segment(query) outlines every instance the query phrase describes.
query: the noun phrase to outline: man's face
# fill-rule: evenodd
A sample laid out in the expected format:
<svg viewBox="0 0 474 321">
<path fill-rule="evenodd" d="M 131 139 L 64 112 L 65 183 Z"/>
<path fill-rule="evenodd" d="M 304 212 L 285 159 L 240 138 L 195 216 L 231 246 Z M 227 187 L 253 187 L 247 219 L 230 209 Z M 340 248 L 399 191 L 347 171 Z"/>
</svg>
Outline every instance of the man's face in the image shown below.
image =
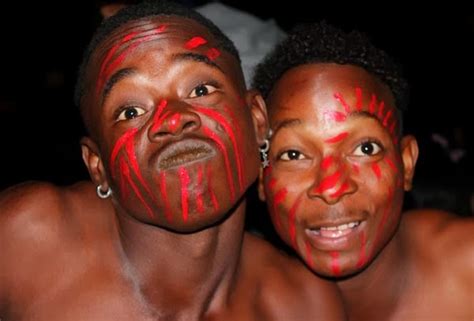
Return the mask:
<svg viewBox="0 0 474 321">
<path fill-rule="evenodd" d="M 260 186 L 261 195 L 266 199 L 273 224 L 282 238 L 293 247 L 313 270 L 323 275 L 335 277 L 351 274 L 365 267 L 385 245 L 394 234 L 399 221 L 404 189 L 411 179 L 411 170 L 406 171 L 404 160 L 400 151 L 405 149 L 406 141 L 398 142 L 399 125 L 393 98 L 388 88 L 361 68 L 334 64 L 312 64 L 291 69 L 276 84 L 268 99 L 269 120 L 273 132 L 269 156 L 271 165 L 264 173 Z"/>
<path fill-rule="evenodd" d="M 95 152 L 105 173 L 96 180 L 105 179 L 112 188 L 115 200 L 125 211 L 141 221 L 173 230 L 186 232 L 199 230 L 220 220 L 237 202 L 258 174 L 258 151 L 251 113 L 244 100 L 245 92 L 241 70 L 235 58 L 217 47 L 217 43 L 207 29 L 192 20 L 171 16 L 131 22 L 121 27 L 99 45 L 91 59 L 88 70 L 89 85 L 84 102 L 86 119 L 93 134 L 91 146 L 97 145 Z"/>
</svg>

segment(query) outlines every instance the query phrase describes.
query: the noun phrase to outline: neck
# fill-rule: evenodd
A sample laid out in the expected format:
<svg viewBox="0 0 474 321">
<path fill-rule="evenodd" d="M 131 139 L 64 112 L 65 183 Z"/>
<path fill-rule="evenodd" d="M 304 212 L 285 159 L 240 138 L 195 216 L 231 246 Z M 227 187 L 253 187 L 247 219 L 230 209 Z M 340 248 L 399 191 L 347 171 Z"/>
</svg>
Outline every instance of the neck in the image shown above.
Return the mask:
<svg viewBox="0 0 474 321">
<path fill-rule="evenodd" d="M 119 215 L 119 221 L 122 246 L 127 275 L 131 278 L 143 299 L 159 313 L 175 318 L 190 320 L 198 319 L 207 312 L 218 310 L 221 306 L 225 305 L 234 285 L 240 260 L 240 252 L 244 234 L 245 200 L 241 202 L 223 222 L 195 233 L 179 234 L 156 227 L 138 222 L 126 217 Z"/>
<path fill-rule="evenodd" d="M 405 250 L 399 230 L 386 246 L 366 269 L 353 276 L 337 282 L 343 296 L 347 311 L 353 320 L 372 320 L 375 318 L 384 319 L 388 319 L 389 313 L 396 307 L 398 298 L 403 295 L 403 292 L 409 272 L 409 268 L 404 257 Z"/>
</svg>

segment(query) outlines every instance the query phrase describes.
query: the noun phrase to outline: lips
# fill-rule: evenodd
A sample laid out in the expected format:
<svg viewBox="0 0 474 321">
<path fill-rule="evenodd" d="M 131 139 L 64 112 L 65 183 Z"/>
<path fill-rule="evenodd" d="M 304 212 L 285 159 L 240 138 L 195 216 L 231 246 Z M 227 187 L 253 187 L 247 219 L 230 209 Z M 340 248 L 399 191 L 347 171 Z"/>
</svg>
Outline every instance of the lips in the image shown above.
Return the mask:
<svg viewBox="0 0 474 321">
<path fill-rule="evenodd" d="M 307 228 L 305 232 L 314 247 L 326 251 L 338 251 L 346 249 L 355 241 L 359 241 L 359 233 L 362 231 L 365 221 L 359 220 L 355 220 L 328 225 L 323 225 L 312 228 Z"/>
<path fill-rule="evenodd" d="M 171 143 L 162 150 L 158 158 L 158 165 L 160 169 L 165 170 L 204 160 L 213 157 L 215 154 L 215 150 L 211 144 L 202 140 L 194 139 L 188 139 L 182 141 Z"/>
</svg>

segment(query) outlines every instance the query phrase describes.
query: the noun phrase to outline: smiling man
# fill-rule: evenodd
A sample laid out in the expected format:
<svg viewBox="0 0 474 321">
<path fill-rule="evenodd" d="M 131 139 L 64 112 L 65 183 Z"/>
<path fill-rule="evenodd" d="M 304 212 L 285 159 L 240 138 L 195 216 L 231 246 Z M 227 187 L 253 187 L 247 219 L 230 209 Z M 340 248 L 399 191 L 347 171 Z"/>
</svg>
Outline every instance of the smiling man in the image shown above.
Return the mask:
<svg viewBox="0 0 474 321">
<path fill-rule="evenodd" d="M 0 314 L 1 320 L 62 320 L 299 320 L 342 320 L 343 315 L 339 294 L 331 283 L 315 278 L 299 263 L 283 255 L 263 241 L 244 232 L 245 193 L 257 177 L 259 168 L 258 146 L 262 143 L 267 126 L 265 109 L 259 95 L 246 91 L 237 52 L 232 43 L 211 23 L 193 11 L 162 1 L 129 7 L 104 22 L 93 38 L 86 53 L 79 77 L 76 96 L 89 136 L 81 140 L 83 158 L 93 182 L 83 182 L 69 187 L 58 187 L 44 183 L 29 183 L 11 188 L 0 196 Z"/>
</svg>

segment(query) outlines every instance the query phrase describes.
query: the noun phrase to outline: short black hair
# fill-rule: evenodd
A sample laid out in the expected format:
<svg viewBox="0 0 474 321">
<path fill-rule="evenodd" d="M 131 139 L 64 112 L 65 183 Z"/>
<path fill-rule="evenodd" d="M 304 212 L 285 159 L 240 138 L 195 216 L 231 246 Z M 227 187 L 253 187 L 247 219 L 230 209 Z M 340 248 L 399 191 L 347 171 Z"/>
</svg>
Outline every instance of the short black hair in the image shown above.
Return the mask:
<svg viewBox="0 0 474 321">
<path fill-rule="evenodd" d="M 104 20 L 95 32 L 91 40 L 84 53 L 82 62 L 80 66 L 76 83 L 74 98 L 75 104 L 79 107 L 85 89 L 84 85 L 86 68 L 93 52 L 100 43 L 115 30 L 121 26 L 131 21 L 143 18 L 157 16 L 177 16 L 193 20 L 207 28 L 216 40 L 219 48 L 229 53 L 236 58 L 239 63 L 241 62 L 239 54 L 233 42 L 211 21 L 194 10 L 178 3 L 162 0 L 148 0 L 137 4 L 128 6 L 121 10 L 116 15 Z"/>
<path fill-rule="evenodd" d="M 396 63 L 385 51 L 375 47 L 364 33 L 357 31 L 346 32 L 331 25 L 324 21 L 314 23 L 308 23 L 297 25 L 280 44 L 257 65 L 252 82 L 252 87 L 259 90 L 266 100 L 276 82 L 280 79 L 287 70 L 304 64 L 321 63 L 329 63 L 346 64 L 358 66 L 375 75 L 390 88 L 395 98 L 396 107 L 400 113 L 407 108 L 409 91 L 408 83 L 402 76 L 401 66 Z"/>
</svg>

